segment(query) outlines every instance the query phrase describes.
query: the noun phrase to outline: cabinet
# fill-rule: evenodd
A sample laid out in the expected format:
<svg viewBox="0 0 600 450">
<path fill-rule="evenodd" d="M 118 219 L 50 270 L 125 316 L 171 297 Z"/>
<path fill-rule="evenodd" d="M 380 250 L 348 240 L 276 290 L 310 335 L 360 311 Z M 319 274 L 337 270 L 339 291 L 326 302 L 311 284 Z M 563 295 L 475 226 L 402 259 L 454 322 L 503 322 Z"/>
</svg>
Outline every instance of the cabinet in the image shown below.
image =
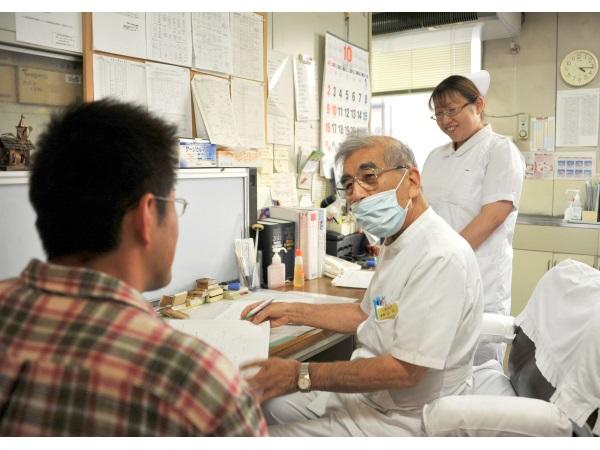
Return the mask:
<svg viewBox="0 0 600 450">
<path fill-rule="evenodd" d="M 538 282 L 545 273 L 560 262 L 566 259 L 576 260 L 597 268 L 598 254 L 600 250 L 599 235 L 600 231 L 596 229 L 572 228 L 557 226 L 525 225 L 519 223 L 516 227 L 513 243 L 513 267 L 511 297 L 511 315 L 516 316 L 523 310 Z"/>
</svg>

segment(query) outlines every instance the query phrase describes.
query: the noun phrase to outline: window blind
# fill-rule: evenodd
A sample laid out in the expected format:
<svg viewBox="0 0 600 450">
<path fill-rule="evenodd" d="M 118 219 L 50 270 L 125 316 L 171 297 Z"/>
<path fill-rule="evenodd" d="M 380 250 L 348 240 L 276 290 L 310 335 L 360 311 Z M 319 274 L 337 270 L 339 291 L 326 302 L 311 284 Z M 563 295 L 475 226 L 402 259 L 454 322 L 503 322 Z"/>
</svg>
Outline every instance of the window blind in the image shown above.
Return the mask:
<svg viewBox="0 0 600 450">
<path fill-rule="evenodd" d="M 372 93 L 395 92 L 432 88 L 449 75 L 456 74 L 467 75 L 470 71 L 470 42 L 449 45 L 424 48 L 407 49 L 388 52 L 374 52 L 371 59 L 372 73 Z"/>
</svg>

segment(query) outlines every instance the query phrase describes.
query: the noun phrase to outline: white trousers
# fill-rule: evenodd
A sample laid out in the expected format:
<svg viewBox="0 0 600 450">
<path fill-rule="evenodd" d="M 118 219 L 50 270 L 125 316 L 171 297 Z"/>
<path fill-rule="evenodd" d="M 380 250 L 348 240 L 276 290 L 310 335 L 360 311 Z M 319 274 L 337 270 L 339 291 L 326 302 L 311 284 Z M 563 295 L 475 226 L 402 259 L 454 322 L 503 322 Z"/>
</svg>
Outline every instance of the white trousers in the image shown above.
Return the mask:
<svg viewBox="0 0 600 450">
<path fill-rule="evenodd" d="M 296 393 L 274 399 L 263 404 L 263 412 L 269 426 L 269 432 L 271 436 L 291 436 L 334 437 L 357 436 L 422 436 L 421 414 L 409 415 L 398 412 L 383 413 L 369 406 L 362 401 L 359 394 L 342 394 L 318 392 Z"/>
<path fill-rule="evenodd" d="M 502 366 L 505 354 L 506 348 L 506 344 L 502 343 L 481 343 L 477 346 L 474 358 L 474 366 L 478 366 L 483 364 L 491 360 L 495 360 Z"/>
</svg>

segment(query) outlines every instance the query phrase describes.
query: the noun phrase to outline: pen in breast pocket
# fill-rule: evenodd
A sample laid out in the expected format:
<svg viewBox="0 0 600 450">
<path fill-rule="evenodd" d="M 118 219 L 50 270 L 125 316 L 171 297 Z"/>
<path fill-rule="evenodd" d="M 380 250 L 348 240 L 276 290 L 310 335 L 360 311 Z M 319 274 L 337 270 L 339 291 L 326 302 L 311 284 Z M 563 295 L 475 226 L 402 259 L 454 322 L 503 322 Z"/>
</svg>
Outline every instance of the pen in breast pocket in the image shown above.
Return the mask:
<svg viewBox="0 0 600 450">
<path fill-rule="evenodd" d="M 374 309 L 376 310 L 379 305 L 380 307 L 380 297 L 378 296 L 376 296 L 372 301 Z"/>
</svg>

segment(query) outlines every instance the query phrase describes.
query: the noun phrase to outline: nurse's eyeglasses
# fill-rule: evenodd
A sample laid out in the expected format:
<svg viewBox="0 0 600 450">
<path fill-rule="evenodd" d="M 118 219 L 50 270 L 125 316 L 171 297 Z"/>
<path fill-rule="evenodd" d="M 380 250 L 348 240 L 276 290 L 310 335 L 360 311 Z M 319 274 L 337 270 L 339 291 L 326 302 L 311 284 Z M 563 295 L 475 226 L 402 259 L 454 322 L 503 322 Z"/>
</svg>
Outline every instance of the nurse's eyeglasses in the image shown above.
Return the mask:
<svg viewBox="0 0 600 450">
<path fill-rule="evenodd" d="M 365 190 L 369 192 L 375 190 L 378 186 L 378 177 L 383 174 L 390 171 L 404 169 L 408 169 L 408 167 L 403 165 L 399 165 L 392 168 L 384 169 L 375 167 L 360 169 L 354 177 L 348 175 L 341 177 L 341 186 L 336 187 L 340 195 L 344 195 L 349 198 L 353 193 L 355 181 Z"/>
<path fill-rule="evenodd" d="M 435 112 L 430 118 L 433 120 L 437 121 L 441 120 L 443 116 L 450 117 L 456 116 L 458 114 L 467 106 L 473 103 L 474 102 L 468 102 L 463 105 L 458 107 L 453 107 L 438 111 Z"/>
</svg>

